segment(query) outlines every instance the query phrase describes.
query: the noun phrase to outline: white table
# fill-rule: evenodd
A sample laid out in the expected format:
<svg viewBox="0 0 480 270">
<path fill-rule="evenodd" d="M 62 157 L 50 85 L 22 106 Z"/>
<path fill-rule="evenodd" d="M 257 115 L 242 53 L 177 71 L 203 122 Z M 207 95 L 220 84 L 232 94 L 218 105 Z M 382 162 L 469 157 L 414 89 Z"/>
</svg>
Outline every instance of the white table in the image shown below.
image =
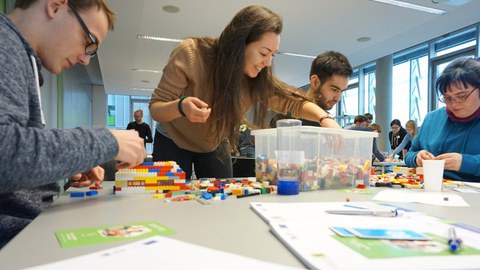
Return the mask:
<svg viewBox="0 0 480 270">
<path fill-rule="evenodd" d="M 283 265 L 304 268 L 303 264 L 269 231 L 269 226 L 250 209 L 250 202 L 299 202 L 344 201 L 347 197 L 352 201 L 369 201 L 375 194 L 347 193 L 341 190 L 329 190 L 302 192 L 298 195 L 286 196 L 271 194 L 248 197 L 240 199 L 230 196 L 227 200 L 213 202 L 209 205 L 203 205 L 196 201 L 187 201 L 166 203 L 147 194 L 112 195 L 112 182 L 103 183 L 104 188 L 99 196 L 88 199 L 78 199 L 62 196 L 58 199 L 0 251 L 0 269 L 18 269 L 47 263 L 91 253 L 125 244 L 127 242 L 108 243 L 72 248 L 62 249 L 54 235 L 54 231 L 147 221 L 156 221 L 172 229 L 177 232 L 167 237 L 195 244 Z M 480 209 L 480 195 L 464 193 L 460 195 L 472 206 L 455 208 L 413 203 L 404 203 L 396 205 L 476 226 L 480 226 L 477 209 Z M 374 191 L 379 191 L 383 188 L 374 188 Z"/>
</svg>

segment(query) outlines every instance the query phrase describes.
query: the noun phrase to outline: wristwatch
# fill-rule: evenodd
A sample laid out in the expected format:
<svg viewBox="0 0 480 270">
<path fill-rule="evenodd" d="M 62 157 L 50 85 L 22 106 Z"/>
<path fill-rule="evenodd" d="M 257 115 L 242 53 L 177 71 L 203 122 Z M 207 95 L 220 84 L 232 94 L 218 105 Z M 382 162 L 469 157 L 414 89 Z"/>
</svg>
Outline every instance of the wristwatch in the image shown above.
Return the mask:
<svg viewBox="0 0 480 270">
<path fill-rule="evenodd" d="M 328 119 L 335 120 L 334 116 L 328 113 L 326 114 L 319 119 L 319 120 L 320 126 L 321 124 L 324 119 Z"/>
</svg>

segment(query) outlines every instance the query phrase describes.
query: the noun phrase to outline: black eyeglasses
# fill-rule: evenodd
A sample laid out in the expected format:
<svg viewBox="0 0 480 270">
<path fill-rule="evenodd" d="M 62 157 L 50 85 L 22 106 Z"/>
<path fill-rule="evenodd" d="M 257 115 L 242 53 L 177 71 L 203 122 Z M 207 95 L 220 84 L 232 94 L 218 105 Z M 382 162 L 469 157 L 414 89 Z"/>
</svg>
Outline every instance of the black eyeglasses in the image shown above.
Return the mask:
<svg viewBox="0 0 480 270">
<path fill-rule="evenodd" d="M 85 54 L 90 56 L 92 57 L 96 55 L 98 49 L 98 45 L 96 40 L 89 30 L 84 21 L 80 16 L 69 0 L 68 4 L 70 8 L 82 27 L 85 32 L 89 38 L 91 42 L 85 46 Z"/>
<path fill-rule="evenodd" d="M 476 90 L 479 88 L 475 87 L 471 92 L 467 94 L 462 96 L 452 97 L 447 97 L 441 96 L 437 99 L 441 102 L 444 103 L 449 103 L 449 104 L 454 102 L 457 103 L 464 103 L 469 96 Z"/>
</svg>

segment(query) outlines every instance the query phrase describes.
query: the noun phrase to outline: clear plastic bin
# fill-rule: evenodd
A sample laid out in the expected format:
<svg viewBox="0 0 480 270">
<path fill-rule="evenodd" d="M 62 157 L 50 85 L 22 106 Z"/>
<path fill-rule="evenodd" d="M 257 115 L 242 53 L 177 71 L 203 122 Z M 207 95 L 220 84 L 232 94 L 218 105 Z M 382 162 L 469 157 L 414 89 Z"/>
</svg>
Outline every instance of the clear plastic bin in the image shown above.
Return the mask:
<svg viewBox="0 0 480 270">
<path fill-rule="evenodd" d="M 300 183 L 300 190 L 305 191 L 321 189 L 332 189 L 349 188 L 354 187 L 358 184 L 365 184 L 368 186 L 369 181 L 372 156 L 372 150 L 373 138 L 379 135 L 374 132 L 358 131 L 315 127 L 307 126 L 302 126 L 300 136 L 299 151 L 304 151 L 304 162 L 302 167 Z M 277 184 L 277 166 L 276 161 L 277 141 L 277 133 L 276 129 L 264 129 L 262 130 L 255 130 L 251 133 L 255 136 L 256 164 L 256 177 L 258 181 L 268 181 L 272 184 Z"/>
</svg>

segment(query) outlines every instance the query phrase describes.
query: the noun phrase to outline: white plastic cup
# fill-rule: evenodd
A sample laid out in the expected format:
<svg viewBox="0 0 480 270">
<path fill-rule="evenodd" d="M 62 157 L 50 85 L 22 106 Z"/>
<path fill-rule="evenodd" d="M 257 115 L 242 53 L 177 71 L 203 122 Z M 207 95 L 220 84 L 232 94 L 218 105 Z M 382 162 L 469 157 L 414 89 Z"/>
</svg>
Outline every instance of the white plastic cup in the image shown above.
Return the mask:
<svg viewBox="0 0 480 270">
<path fill-rule="evenodd" d="M 444 170 L 445 160 L 423 160 L 424 187 L 425 191 L 438 192 L 442 192 L 443 182 L 443 176 Z"/>
</svg>

